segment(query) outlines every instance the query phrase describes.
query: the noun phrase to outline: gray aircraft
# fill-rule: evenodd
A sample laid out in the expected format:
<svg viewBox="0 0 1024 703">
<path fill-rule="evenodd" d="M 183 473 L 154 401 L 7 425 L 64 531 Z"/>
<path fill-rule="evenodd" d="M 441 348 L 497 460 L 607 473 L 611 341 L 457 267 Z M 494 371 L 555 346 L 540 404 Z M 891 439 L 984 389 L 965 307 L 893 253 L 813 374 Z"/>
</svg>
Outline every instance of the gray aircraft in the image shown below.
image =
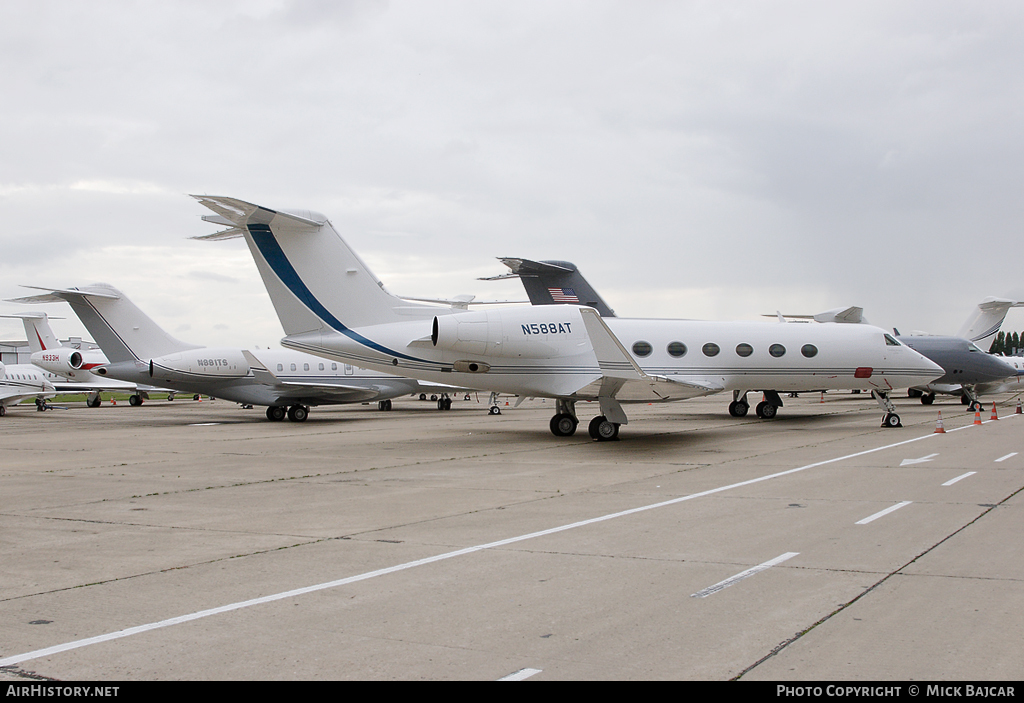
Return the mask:
<svg viewBox="0 0 1024 703">
<path fill-rule="evenodd" d="M 911 390 L 911 395 L 920 397 L 923 404 L 932 404 L 936 392 L 962 394 L 972 412 L 982 407 L 977 396 L 982 390 L 1024 373 L 998 357 L 985 352 L 970 339 L 992 339 L 1007 311 L 1016 302 L 990 298 L 978 306 L 978 311 L 965 324 L 966 331 L 984 328 L 983 332 L 968 338 L 925 335 L 896 336 L 898 340 L 942 367 L 946 374 L 925 386 Z M 498 280 L 519 277 L 533 305 L 549 305 L 567 303 L 589 305 L 598 310 L 602 317 L 614 317 L 615 313 L 601 298 L 573 263 L 562 261 L 534 261 L 522 258 L 498 257 L 510 269 L 511 273 L 479 280 Z M 862 323 L 861 308 L 838 308 L 816 316 L 791 316 L 812 318 L 819 322 Z M 759 406 L 758 417 L 775 417 L 775 410 L 783 405 L 781 396 L 773 390 L 766 390 L 765 402 L 776 407 L 764 412 L 764 403 Z M 735 398 L 729 407 L 730 414 L 743 417 L 747 411 L 745 399 Z"/>
</svg>

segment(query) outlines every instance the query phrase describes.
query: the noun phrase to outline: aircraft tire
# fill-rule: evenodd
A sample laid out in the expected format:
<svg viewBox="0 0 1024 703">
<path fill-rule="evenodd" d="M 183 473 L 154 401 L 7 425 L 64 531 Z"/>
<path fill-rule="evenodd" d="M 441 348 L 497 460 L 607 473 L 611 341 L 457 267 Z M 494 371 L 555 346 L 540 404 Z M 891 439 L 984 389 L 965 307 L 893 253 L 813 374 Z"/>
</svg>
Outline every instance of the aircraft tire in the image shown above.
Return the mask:
<svg viewBox="0 0 1024 703">
<path fill-rule="evenodd" d="M 93 408 L 100 407 L 101 403 L 101 399 L 98 395 L 95 399 L 87 399 L 87 407 Z"/>
<path fill-rule="evenodd" d="M 746 403 L 738 401 L 734 401 L 729 404 L 729 412 L 732 417 L 743 417 L 749 412 L 749 405 Z"/>
<path fill-rule="evenodd" d="M 899 415 L 895 413 L 887 413 L 883 419 L 883 427 L 892 428 L 902 427 L 901 421 Z"/>
<path fill-rule="evenodd" d="M 290 407 L 287 414 L 289 419 L 294 422 L 304 422 L 308 416 L 308 410 L 305 406 L 299 405 L 295 405 Z"/>
<path fill-rule="evenodd" d="M 2 405 L 0 405 L 0 417 L 5 416 L 6 414 L 6 407 Z"/>
<path fill-rule="evenodd" d="M 612 441 L 618 439 L 619 424 L 608 421 L 605 416 L 596 416 L 590 423 L 588 429 L 591 438 L 600 441 Z"/>
<path fill-rule="evenodd" d="M 129 404 L 132 406 L 140 406 L 143 404 L 143 400 L 142 395 L 134 394 L 129 397 Z"/>
<path fill-rule="evenodd" d="M 756 413 L 759 418 L 766 419 L 772 419 L 777 416 L 778 407 L 765 401 L 763 401 L 756 406 Z"/>
<path fill-rule="evenodd" d="M 497 406 L 491 406 L 488 411 L 490 415 L 500 415 L 501 411 L 499 407 Z"/>
<path fill-rule="evenodd" d="M 550 421 L 549 426 L 552 433 L 556 436 L 563 437 L 572 436 L 576 432 L 578 424 L 578 420 L 570 414 L 556 414 Z"/>
<path fill-rule="evenodd" d="M 286 415 L 286 409 L 282 406 L 268 406 L 266 413 L 268 420 L 273 421 L 282 421 Z"/>
<path fill-rule="evenodd" d="M 921 403 L 925 405 L 930 405 L 934 403 L 935 397 L 935 393 L 929 393 L 927 394 L 922 394 L 920 398 Z"/>
</svg>

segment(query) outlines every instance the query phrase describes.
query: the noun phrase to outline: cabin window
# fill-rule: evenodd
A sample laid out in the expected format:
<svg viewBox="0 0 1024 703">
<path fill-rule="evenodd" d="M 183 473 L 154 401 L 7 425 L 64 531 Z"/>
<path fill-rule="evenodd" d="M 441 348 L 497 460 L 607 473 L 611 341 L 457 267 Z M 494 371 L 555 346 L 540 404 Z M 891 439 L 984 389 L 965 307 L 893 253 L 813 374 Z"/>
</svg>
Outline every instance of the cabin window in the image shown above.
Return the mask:
<svg viewBox="0 0 1024 703">
<path fill-rule="evenodd" d="M 281 372 L 285 369 L 284 368 L 282 363 L 278 363 L 277 366 L 277 371 Z"/>
<path fill-rule="evenodd" d="M 900 342 L 891 336 L 887 334 L 884 335 L 887 346 L 901 346 Z"/>
<path fill-rule="evenodd" d="M 290 370 L 292 371 L 296 371 L 297 369 L 297 367 L 295 363 L 291 363 L 290 366 Z"/>
<path fill-rule="evenodd" d="M 309 371 L 310 369 L 310 367 L 308 363 L 304 363 L 303 366 L 303 370 L 305 371 Z"/>
<path fill-rule="evenodd" d="M 753 352 L 753 348 L 750 344 L 742 343 L 736 346 L 736 354 L 741 357 L 749 357 Z"/>
<path fill-rule="evenodd" d="M 319 363 L 318 369 L 321 371 L 325 370 L 325 366 L 324 363 Z"/>
<path fill-rule="evenodd" d="M 784 356 L 786 352 L 786 350 L 784 346 L 780 344 L 774 344 L 769 347 L 769 353 L 774 357 L 778 358 Z"/>
<path fill-rule="evenodd" d="M 670 355 L 677 358 L 685 355 L 687 351 L 686 345 L 681 342 L 675 341 L 667 345 L 667 350 Z"/>
<path fill-rule="evenodd" d="M 332 371 L 336 371 L 337 369 L 337 363 L 332 363 L 331 365 L 331 369 Z"/>
<path fill-rule="evenodd" d="M 642 357 L 647 357 L 652 353 L 653 349 L 652 345 L 645 341 L 638 341 L 633 344 L 632 349 L 635 356 Z"/>
<path fill-rule="evenodd" d="M 701 348 L 704 355 L 709 357 L 713 357 L 719 354 L 720 348 L 717 344 L 713 343 L 707 343 Z"/>
<path fill-rule="evenodd" d="M 801 347 L 801 354 L 807 358 L 812 358 L 817 355 L 818 351 L 817 347 L 811 344 L 806 344 Z"/>
</svg>

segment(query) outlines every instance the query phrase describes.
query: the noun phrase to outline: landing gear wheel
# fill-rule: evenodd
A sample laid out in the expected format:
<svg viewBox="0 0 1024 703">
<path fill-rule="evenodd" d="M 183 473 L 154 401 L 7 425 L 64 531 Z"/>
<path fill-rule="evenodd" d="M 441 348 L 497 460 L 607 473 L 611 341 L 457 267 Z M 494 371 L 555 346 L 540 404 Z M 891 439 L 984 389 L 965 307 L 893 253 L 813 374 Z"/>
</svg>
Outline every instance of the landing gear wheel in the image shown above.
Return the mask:
<svg viewBox="0 0 1024 703">
<path fill-rule="evenodd" d="M 576 432 L 578 424 L 578 420 L 570 414 L 558 414 L 553 416 L 549 424 L 551 432 L 556 436 L 562 437 L 571 436 Z"/>
<path fill-rule="evenodd" d="M 773 404 L 763 401 L 755 407 L 756 414 L 759 418 L 768 419 L 773 419 L 777 414 L 778 408 Z"/>
<path fill-rule="evenodd" d="M 922 394 L 920 398 L 921 403 L 925 405 L 930 405 L 934 403 L 935 397 L 935 393 L 929 393 L 927 394 Z"/>
<path fill-rule="evenodd" d="M 442 397 L 437 399 L 437 409 L 443 411 L 450 410 L 452 405 L 452 401 L 450 397 Z"/>
<path fill-rule="evenodd" d="M 731 416 L 736 417 L 743 417 L 749 412 L 749 406 L 747 403 L 739 401 L 734 401 L 729 404 L 728 410 Z"/>
<path fill-rule="evenodd" d="M 6 414 L 6 407 L 2 405 L 0 405 L 0 417 L 5 416 Z"/>
<path fill-rule="evenodd" d="M 882 427 L 895 428 L 902 427 L 901 421 L 899 415 L 895 413 L 887 413 L 883 419 Z"/>
<path fill-rule="evenodd" d="M 590 422 L 588 430 L 591 438 L 600 441 L 611 441 L 618 439 L 619 424 L 608 421 L 605 416 L 597 416 Z"/>
<path fill-rule="evenodd" d="M 983 406 L 980 402 L 972 401 L 969 405 L 969 412 L 979 412 L 983 410 Z"/>
<path fill-rule="evenodd" d="M 427 397 L 425 393 L 420 393 L 419 396 L 419 400 L 423 401 L 426 400 L 426 396 Z"/>
<path fill-rule="evenodd" d="M 488 411 L 490 415 L 500 415 L 501 411 L 499 407 L 497 406 L 491 406 Z"/>
<path fill-rule="evenodd" d="M 286 408 L 282 406 L 267 406 L 266 415 L 269 420 L 277 422 L 283 420 L 286 414 Z"/>
<path fill-rule="evenodd" d="M 143 403 L 143 397 L 137 394 L 134 394 L 129 397 L 129 404 L 132 406 L 141 406 Z"/>
<path fill-rule="evenodd" d="M 961 395 L 960 397 L 960 401 L 962 405 L 969 405 L 970 401 L 969 397 L 965 395 Z"/>
<path fill-rule="evenodd" d="M 289 420 L 296 422 L 302 422 L 306 420 L 308 416 L 308 410 L 305 406 L 299 405 L 295 405 L 290 407 L 287 413 Z"/>
<path fill-rule="evenodd" d="M 383 400 L 378 402 L 378 409 L 382 411 L 388 411 L 392 410 L 392 403 L 391 399 L 386 399 L 388 400 Z"/>
<path fill-rule="evenodd" d="M 87 398 L 87 407 L 93 408 L 100 407 L 101 403 L 101 399 L 98 395 L 95 399 Z"/>
</svg>

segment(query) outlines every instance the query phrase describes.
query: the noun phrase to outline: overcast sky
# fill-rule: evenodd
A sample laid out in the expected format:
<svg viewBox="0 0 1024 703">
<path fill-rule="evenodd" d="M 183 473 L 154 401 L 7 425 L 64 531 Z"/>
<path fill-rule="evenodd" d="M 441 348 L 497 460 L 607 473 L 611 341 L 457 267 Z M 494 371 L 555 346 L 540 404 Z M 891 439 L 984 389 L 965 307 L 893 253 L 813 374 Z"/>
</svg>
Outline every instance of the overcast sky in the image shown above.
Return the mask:
<svg viewBox="0 0 1024 703">
<path fill-rule="evenodd" d="M 188 193 L 232 196 L 275 209 L 304 208 L 325 213 L 393 293 L 410 296 L 524 299 L 519 284 L 476 281 L 505 271 L 496 256 L 573 260 L 620 316 L 754 319 L 764 312 L 808 313 L 859 304 L 873 324 L 953 334 L 982 297 L 1024 290 L 1024 259 L 1019 255 L 1024 211 L 1024 5 L 1019 2 L 814 2 L 388 1 L 34 2 L 0 3 L 0 298 L 27 294 L 18 284 L 62 287 L 102 281 L 119 287 L 159 323 L 184 340 L 206 345 L 275 346 L 283 333 L 243 242 L 201 243 L 187 238 L 217 230 L 199 219 L 207 212 Z M 57 335 L 86 334 L 67 306 L 47 305 Z M 24 339 L 20 322 L 0 319 L 0 339 Z M 1024 313 L 1015 309 L 1007 320 L 1011 329 L 1024 329 Z M 0 302 L 3 314 L 28 308 Z"/>
</svg>

